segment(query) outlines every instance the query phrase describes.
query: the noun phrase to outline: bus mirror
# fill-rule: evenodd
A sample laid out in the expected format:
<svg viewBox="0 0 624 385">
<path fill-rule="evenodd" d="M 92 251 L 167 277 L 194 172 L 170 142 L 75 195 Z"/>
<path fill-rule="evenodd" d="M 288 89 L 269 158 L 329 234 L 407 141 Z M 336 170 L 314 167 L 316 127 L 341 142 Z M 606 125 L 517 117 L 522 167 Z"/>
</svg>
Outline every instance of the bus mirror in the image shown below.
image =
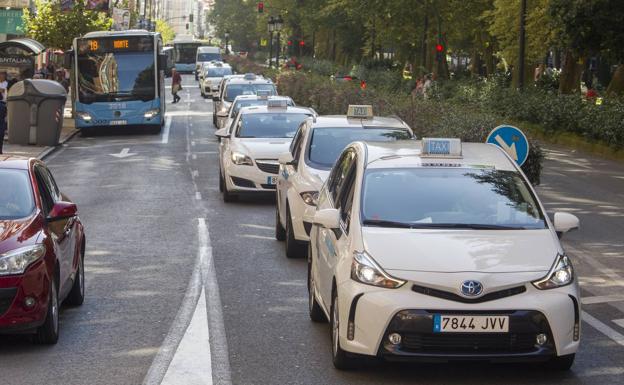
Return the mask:
<svg viewBox="0 0 624 385">
<path fill-rule="evenodd" d="M 68 69 L 72 67 L 73 51 L 71 50 L 64 52 L 63 61 L 65 62 L 62 64 L 65 66 L 63 67 Z"/>
<path fill-rule="evenodd" d="M 167 56 L 163 54 L 159 54 L 158 57 L 158 65 L 160 70 L 166 70 L 167 62 Z"/>
</svg>

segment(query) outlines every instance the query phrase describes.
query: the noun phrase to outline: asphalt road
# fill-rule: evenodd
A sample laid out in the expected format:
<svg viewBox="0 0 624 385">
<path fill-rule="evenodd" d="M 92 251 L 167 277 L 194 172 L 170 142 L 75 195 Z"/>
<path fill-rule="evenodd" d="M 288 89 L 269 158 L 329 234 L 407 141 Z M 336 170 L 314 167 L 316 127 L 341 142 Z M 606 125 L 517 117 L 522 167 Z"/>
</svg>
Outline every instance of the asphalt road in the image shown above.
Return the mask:
<svg viewBox="0 0 624 385">
<path fill-rule="evenodd" d="M 168 107 L 169 135 L 108 135 L 91 138 L 77 137 L 47 160 L 63 191 L 77 202 L 87 231 L 86 278 L 87 300 L 82 307 L 61 312 L 61 340 L 53 347 L 32 346 L 26 337 L 0 337 L 0 384 L 141 384 L 147 377 L 152 384 L 162 379 L 190 320 L 188 306 L 198 304 L 199 292 L 204 292 L 207 301 L 203 315 L 210 333 L 209 361 L 197 359 L 190 364 L 212 375 L 215 384 L 483 384 L 624 384 L 624 320 L 624 283 L 622 263 L 624 255 L 624 165 L 578 156 L 562 150 L 550 150 L 539 192 L 549 209 L 575 212 L 582 220 L 582 230 L 566 237 L 566 244 L 580 274 L 586 304 L 584 309 L 591 324 L 583 323 L 583 344 L 572 372 L 556 374 L 531 365 L 452 364 L 410 365 L 367 363 L 357 371 L 339 372 L 332 368 L 328 324 L 313 324 L 307 316 L 306 260 L 289 260 L 284 256 L 283 244 L 273 239 L 275 206 L 271 197 L 224 204 L 218 190 L 217 145 L 211 120 L 212 103 L 201 98 L 191 76 L 184 76 L 183 102 Z M 127 148 L 130 155 L 123 158 L 112 157 Z M 192 381 L 178 380 L 181 385 Z M 198 281 L 202 290 L 195 290 Z"/>
</svg>

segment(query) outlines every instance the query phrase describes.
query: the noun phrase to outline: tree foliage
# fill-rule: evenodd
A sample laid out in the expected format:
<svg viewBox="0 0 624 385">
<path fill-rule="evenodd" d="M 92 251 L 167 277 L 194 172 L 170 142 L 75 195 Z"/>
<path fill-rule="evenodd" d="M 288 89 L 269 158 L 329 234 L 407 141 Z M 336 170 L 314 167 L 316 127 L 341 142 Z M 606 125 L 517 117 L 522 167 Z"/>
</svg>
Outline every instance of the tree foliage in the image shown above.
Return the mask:
<svg viewBox="0 0 624 385">
<path fill-rule="evenodd" d="M 92 31 L 105 30 L 109 30 L 112 24 L 112 19 L 105 14 L 86 9 L 85 4 L 85 0 L 74 0 L 74 7 L 66 11 L 61 11 L 60 2 L 55 2 L 43 0 L 35 0 L 36 13 L 31 13 L 26 8 L 23 18 L 26 35 L 38 41 L 49 48 L 56 48 L 66 50 L 70 48 L 74 37 L 81 36 Z"/>
<path fill-rule="evenodd" d="M 162 37 L 164 43 L 166 44 L 173 41 L 175 37 L 175 33 L 172 27 L 167 22 L 167 21 L 161 19 L 157 19 L 159 20 L 156 20 L 156 32 L 160 33 Z"/>
</svg>

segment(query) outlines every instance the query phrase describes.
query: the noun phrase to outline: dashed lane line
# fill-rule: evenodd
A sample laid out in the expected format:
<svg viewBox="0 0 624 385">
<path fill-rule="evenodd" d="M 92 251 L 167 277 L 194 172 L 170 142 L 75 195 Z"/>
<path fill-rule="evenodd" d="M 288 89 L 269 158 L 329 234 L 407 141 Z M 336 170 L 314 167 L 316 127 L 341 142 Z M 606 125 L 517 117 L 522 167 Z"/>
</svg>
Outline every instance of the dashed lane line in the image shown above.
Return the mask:
<svg viewBox="0 0 624 385">
<path fill-rule="evenodd" d="M 240 226 L 246 227 L 259 229 L 274 230 L 274 227 L 260 225 L 252 224 L 241 224 Z"/>
<path fill-rule="evenodd" d="M 583 322 L 584 321 L 603 334 L 624 348 L 624 335 L 623 335 L 596 318 L 584 311 L 583 310 L 582 315 Z"/>
<path fill-rule="evenodd" d="M 161 143 L 166 144 L 170 141 L 169 140 L 170 129 L 172 121 L 172 117 L 170 116 L 166 116 L 165 119 L 165 124 L 161 139 Z"/>
</svg>

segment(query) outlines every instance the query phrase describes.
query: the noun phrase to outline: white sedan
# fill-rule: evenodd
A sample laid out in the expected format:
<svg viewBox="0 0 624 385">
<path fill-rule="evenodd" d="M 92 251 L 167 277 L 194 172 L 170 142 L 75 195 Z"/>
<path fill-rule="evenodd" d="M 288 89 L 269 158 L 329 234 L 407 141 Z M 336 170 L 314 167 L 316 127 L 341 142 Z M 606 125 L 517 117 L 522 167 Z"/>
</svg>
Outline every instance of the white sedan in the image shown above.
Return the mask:
<svg viewBox="0 0 624 385">
<path fill-rule="evenodd" d="M 579 219 L 568 213 L 555 213 L 553 222 L 548 218 L 533 189 L 515 162 L 499 147 L 481 143 L 461 143 L 457 140 L 428 139 L 421 142 L 368 143 L 358 142 L 350 145 L 339 158 L 320 194 L 311 232 L 309 264 L 309 308 L 312 321 L 330 320 L 334 363 L 337 368 L 349 368 L 357 355 L 381 357 L 390 360 L 432 360 L 543 361 L 550 368 L 568 370 L 573 363 L 580 339 L 580 291 L 571 260 L 560 244 L 558 236 L 579 227 Z"/>
<path fill-rule="evenodd" d="M 390 117 L 374 117 L 370 106 L 350 106 L 346 116 L 320 116 L 315 119 L 306 120 L 294 138 L 289 151 L 280 156 L 280 170 L 277 181 L 276 229 L 275 234 L 277 240 L 285 241 L 286 256 L 290 258 L 302 257 L 306 255 L 310 229 L 319 191 L 336 159 L 348 144 L 355 141 L 389 141 L 413 138 L 413 133 L 407 124 L 398 118 Z M 366 107 L 360 109 L 364 114 L 356 116 L 357 107 Z"/>
<path fill-rule="evenodd" d="M 225 202 L 230 202 L 236 199 L 238 195 L 263 192 L 275 192 L 277 175 L 279 169 L 278 156 L 287 150 L 301 123 L 309 117 L 316 115 L 313 110 L 301 107 L 288 107 L 285 99 L 269 100 L 267 106 L 246 107 L 241 109 L 231 128 L 223 128 L 215 132 L 216 136 L 220 138 L 219 155 L 220 163 L 220 177 L 219 186 Z"/>
</svg>

